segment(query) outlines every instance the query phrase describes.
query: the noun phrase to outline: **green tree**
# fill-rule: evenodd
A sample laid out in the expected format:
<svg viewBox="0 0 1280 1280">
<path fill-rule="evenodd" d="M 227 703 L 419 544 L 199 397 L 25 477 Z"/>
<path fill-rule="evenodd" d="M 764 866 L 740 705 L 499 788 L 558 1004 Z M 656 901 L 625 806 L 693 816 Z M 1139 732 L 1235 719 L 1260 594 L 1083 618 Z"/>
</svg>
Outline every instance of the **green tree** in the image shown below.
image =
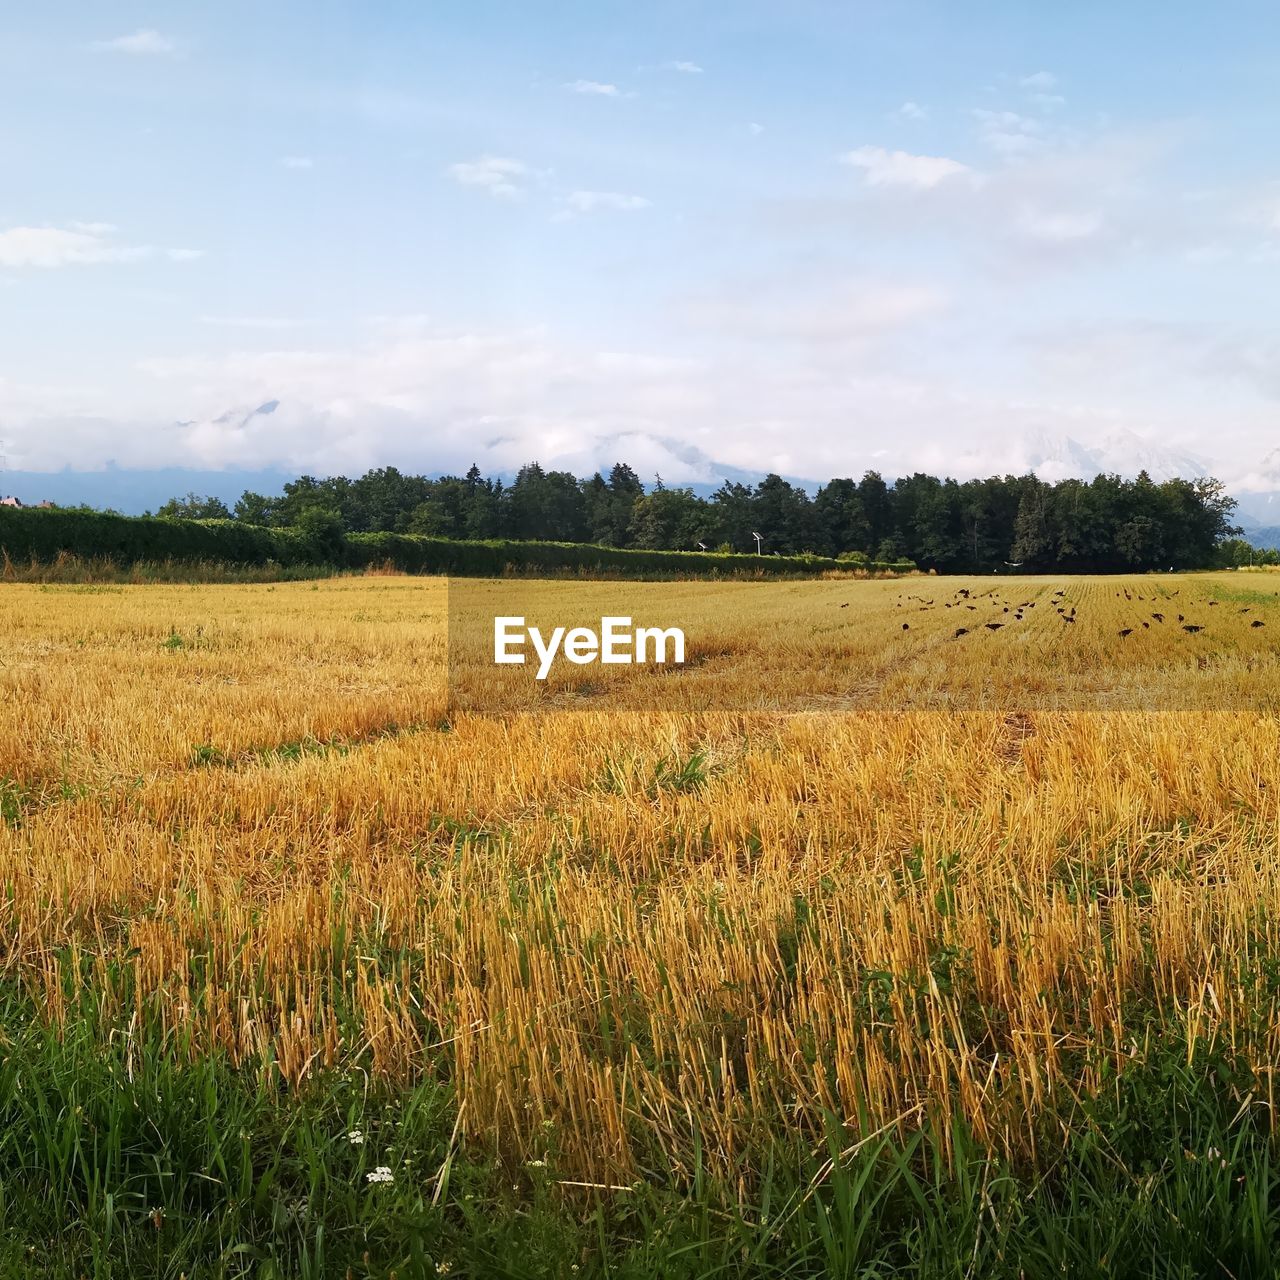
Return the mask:
<svg viewBox="0 0 1280 1280">
<path fill-rule="evenodd" d="M 172 498 L 160 507 L 155 514 L 159 517 L 193 519 L 227 519 L 231 517 L 231 512 L 222 500 L 213 496 L 201 496 L 190 491 L 184 498 Z"/>
<path fill-rule="evenodd" d="M 316 506 L 308 506 L 301 513 L 295 526 L 302 537 L 306 558 L 313 563 L 324 564 L 343 564 L 346 542 L 342 519 L 337 511 Z"/>
<path fill-rule="evenodd" d="M 235 504 L 233 515 L 236 520 L 246 524 L 268 527 L 281 523 L 278 517 L 279 500 L 250 491 L 245 491 Z"/>
<path fill-rule="evenodd" d="M 1034 476 L 1026 476 L 1023 481 L 1014 526 L 1014 534 L 1010 559 L 1029 569 L 1044 569 L 1052 566 L 1054 555 L 1054 540 L 1050 522 L 1050 487 Z"/>
<path fill-rule="evenodd" d="M 813 518 L 818 549 L 829 556 L 854 551 L 869 553 L 872 547 L 872 531 L 858 486 L 851 478 L 837 478 L 820 488 L 813 502 Z"/>
<path fill-rule="evenodd" d="M 638 548 L 660 550 L 694 550 L 701 543 L 708 543 L 711 536 L 712 517 L 705 502 L 687 488 L 656 488 L 651 492 L 638 498 L 633 505 L 630 532 L 630 544 Z"/>
</svg>

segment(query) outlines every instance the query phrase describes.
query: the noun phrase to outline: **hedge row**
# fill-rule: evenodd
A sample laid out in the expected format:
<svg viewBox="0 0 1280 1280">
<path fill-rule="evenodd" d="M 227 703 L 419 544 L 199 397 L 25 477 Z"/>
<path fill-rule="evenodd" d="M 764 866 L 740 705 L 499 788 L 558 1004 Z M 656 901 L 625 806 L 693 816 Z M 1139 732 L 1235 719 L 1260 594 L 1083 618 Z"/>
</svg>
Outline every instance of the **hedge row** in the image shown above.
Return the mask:
<svg viewBox="0 0 1280 1280">
<path fill-rule="evenodd" d="M 201 521 L 147 517 L 130 517 L 83 511 L 0 508 L 0 549 L 11 561 L 49 563 L 64 555 L 109 559 L 122 566 L 146 562 L 218 562 L 232 566 L 317 565 L 356 569 L 389 565 L 402 572 L 467 576 L 499 576 L 505 574 L 571 574 L 643 577 L 806 575 L 839 570 L 907 571 L 915 567 L 908 562 L 887 564 L 847 558 L 839 561 L 819 556 L 760 556 L 716 553 L 631 550 L 570 543 L 502 541 L 469 542 L 387 533 L 345 535 L 321 521 L 307 528 L 273 529 L 228 521 Z"/>
<path fill-rule="evenodd" d="M 859 568 L 905 572 L 916 567 L 908 562 L 889 564 L 843 561 L 817 556 L 761 556 L 721 553 L 623 549 L 591 544 L 509 541 L 461 541 L 389 533 L 349 534 L 347 541 L 348 563 L 353 567 L 369 567 L 388 563 L 409 573 L 438 573 L 465 576 L 499 576 L 503 574 L 574 573 L 632 577 L 661 576 L 682 577 L 808 575 L 829 571 L 847 571 Z"/>
<path fill-rule="evenodd" d="M 216 561 L 239 565 L 293 564 L 326 559 L 295 530 L 260 528 L 227 520 L 201 521 L 147 517 L 129 517 L 96 512 L 0 507 L 0 549 L 14 562 L 52 562 L 62 553 L 88 558 L 108 558 L 123 566 L 139 562 L 184 561 Z"/>
</svg>

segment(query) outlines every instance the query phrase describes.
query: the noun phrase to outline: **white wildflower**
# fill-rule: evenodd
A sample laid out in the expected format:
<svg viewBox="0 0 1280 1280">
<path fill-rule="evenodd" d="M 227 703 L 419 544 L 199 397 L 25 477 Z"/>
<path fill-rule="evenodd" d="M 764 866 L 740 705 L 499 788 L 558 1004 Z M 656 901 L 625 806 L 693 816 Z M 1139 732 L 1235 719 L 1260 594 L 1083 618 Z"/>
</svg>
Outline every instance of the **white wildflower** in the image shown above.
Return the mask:
<svg viewBox="0 0 1280 1280">
<path fill-rule="evenodd" d="M 358 1129 L 353 1129 L 347 1133 L 347 1139 L 350 1144 L 356 1146 L 363 1145 L 365 1141 L 365 1137 L 362 1131 Z"/>
<path fill-rule="evenodd" d="M 394 1177 L 389 1166 L 379 1166 L 372 1171 L 366 1174 L 367 1181 L 372 1184 L 389 1184 L 394 1182 Z"/>
</svg>

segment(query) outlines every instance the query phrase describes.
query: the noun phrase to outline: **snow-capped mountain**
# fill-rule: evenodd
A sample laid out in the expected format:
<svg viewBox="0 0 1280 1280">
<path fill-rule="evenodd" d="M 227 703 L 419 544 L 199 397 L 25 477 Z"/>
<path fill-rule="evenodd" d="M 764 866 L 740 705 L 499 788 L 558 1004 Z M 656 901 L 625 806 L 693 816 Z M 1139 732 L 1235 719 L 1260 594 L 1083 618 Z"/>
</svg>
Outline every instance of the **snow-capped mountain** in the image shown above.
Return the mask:
<svg viewBox="0 0 1280 1280">
<path fill-rule="evenodd" d="M 1110 434 L 1095 444 L 1086 444 L 1067 436 L 1057 436 L 1042 432 L 1029 435 L 1024 442 L 1024 468 L 1050 482 L 1068 478 L 1090 479 L 1099 474 L 1114 473 L 1131 479 L 1144 470 L 1156 482 L 1177 478 L 1192 478 L 1208 474 L 1210 469 L 1205 459 L 1179 450 L 1167 448 L 1123 429 Z"/>
</svg>

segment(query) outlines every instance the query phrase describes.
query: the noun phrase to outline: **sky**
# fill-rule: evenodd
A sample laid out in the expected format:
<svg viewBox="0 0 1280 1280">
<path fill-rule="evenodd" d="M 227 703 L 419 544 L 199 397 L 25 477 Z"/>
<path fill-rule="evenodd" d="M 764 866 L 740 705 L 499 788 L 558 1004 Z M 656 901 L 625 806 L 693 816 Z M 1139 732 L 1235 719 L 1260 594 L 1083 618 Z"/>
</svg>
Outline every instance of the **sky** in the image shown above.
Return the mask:
<svg viewBox="0 0 1280 1280">
<path fill-rule="evenodd" d="M 714 483 L 725 473 L 777 471 L 800 479 L 920 470 L 964 476 L 1035 468 L 1049 480 L 1087 465 L 1211 470 L 1242 493 L 1280 490 L 1280 150 L 1280 11 L 1271 3 L 837 3 L 818 0 L 369 3 L 72 4 L 0 5 L 0 439 L 10 472 L 168 468 L 356 474 L 370 467 L 508 473 L 531 459 L 585 473 L 620 459 L 669 483 Z"/>
</svg>

